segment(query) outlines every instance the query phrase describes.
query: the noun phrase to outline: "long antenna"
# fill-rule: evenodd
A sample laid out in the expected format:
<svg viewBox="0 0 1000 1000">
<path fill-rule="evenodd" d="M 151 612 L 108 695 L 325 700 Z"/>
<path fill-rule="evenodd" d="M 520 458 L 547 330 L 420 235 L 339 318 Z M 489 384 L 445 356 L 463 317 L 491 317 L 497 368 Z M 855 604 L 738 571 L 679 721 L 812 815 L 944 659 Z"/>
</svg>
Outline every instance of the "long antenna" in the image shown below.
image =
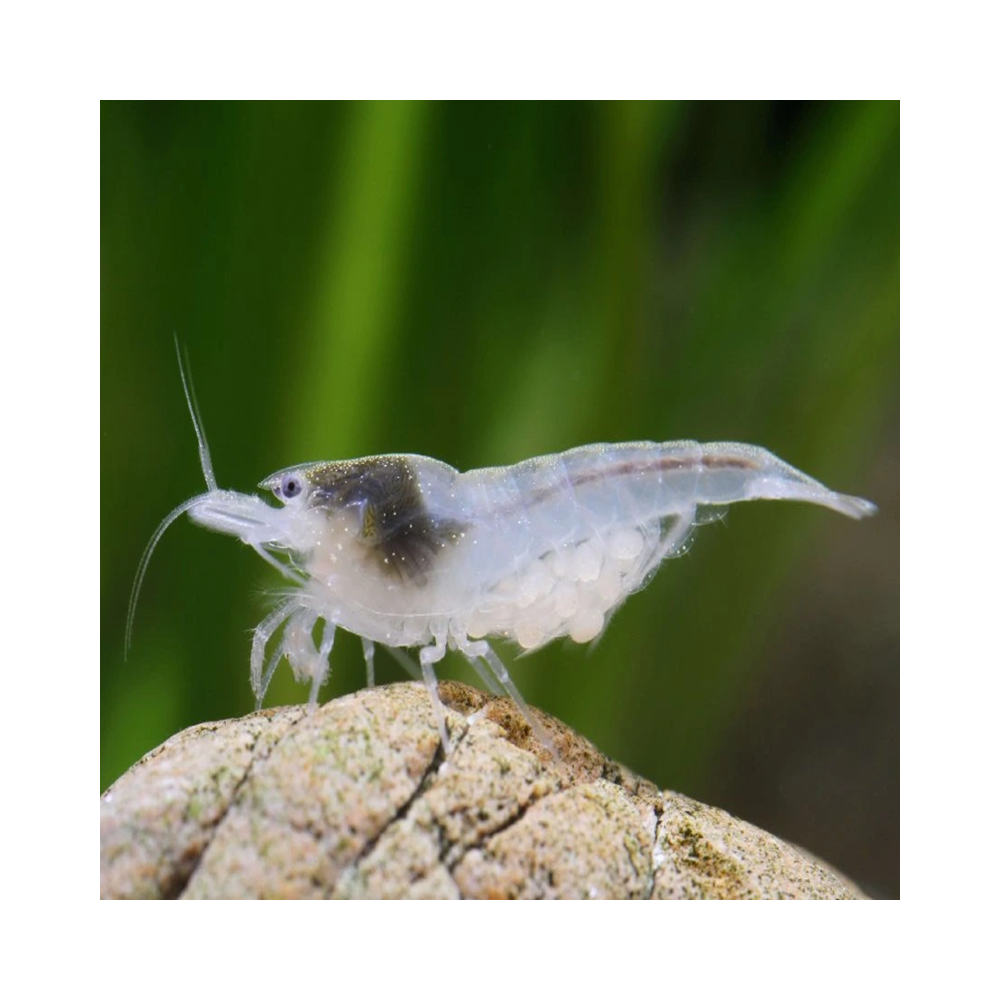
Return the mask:
<svg viewBox="0 0 1000 1000">
<path fill-rule="evenodd" d="M 193 386 L 193 380 L 190 370 L 190 364 L 186 349 L 182 350 L 179 340 L 175 331 L 174 336 L 175 345 L 182 383 L 190 415 L 193 422 L 198 442 L 200 462 L 207 487 L 211 491 L 218 489 L 213 469 L 208 445 Z"/>
<path fill-rule="evenodd" d="M 185 396 L 198 441 L 199 457 L 206 484 L 210 493 L 218 489 L 213 469 L 208 445 L 193 388 L 193 380 L 190 373 L 190 364 L 186 350 L 183 351 L 175 331 L 174 342 Z M 126 660 L 130 645 L 139 593 L 153 550 L 168 527 L 181 515 L 206 499 L 207 494 L 202 494 L 186 501 L 173 510 L 159 525 L 147 545 L 140 562 L 130 595 L 126 626 L 125 647 Z"/>
<path fill-rule="evenodd" d="M 177 507 L 164 518 L 148 542 L 141 558 L 131 590 L 128 608 L 126 626 L 124 658 L 126 661 L 130 647 L 136 610 L 140 589 L 153 552 L 160 539 L 170 525 L 186 512 L 199 503 L 203 502 L 207 494 L 202 494 L 189 499 Z"/>
</svg>

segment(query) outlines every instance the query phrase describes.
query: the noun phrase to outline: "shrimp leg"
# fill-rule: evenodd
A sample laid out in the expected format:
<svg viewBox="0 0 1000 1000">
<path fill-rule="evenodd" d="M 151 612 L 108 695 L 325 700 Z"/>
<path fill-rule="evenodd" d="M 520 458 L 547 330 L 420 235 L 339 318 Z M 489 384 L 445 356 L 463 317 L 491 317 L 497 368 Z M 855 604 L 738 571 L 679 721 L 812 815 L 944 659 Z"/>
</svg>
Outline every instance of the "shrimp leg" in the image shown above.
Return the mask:
<svg viewBox="0 0 1000 1000">
<path fill-rule="evenodd" d="M 366 681 L 367 687 L 371 688 L 375 686 L 374 662 L 375 647 L 373 641 L 363 636 L 361 639 L 364 657 L 366 665 Z"/>
<path fill-rule="evenodd" d="M 420 649 L 419 656 L 424 682 L 431 700 L 435 719 L 439 729 L 443 751 L 446 758 L 450 753 L 450 742 L 442 705 L 438 692 L 438 685 L 433 666 L 443 658 L 447 650 L 447 644 L 441 641 L 440 637 L 436 635 L 434 644 L 426 646 Z"/>
<path fill-rule="evenodd" d="M 261 709 L 264 693 L 268 688 L 272 678 L 284 654 L 284 650 L 282 646 L 278 645 L 273 652 L 268 662 L 264 673 L 262 685 L 262 692 L 257 701 L 257 710 Z"/>
<path fill-rule="evenodd" d="M 471 641 L 467 638 L 456 641 L 457 647 L 475 667 L 477 661 L 483 660 L 508 696 L 517 706 L 522 715 L 529 724 L 536 739 L 547 749 L 554 754 L 555 750 L 548 734 L 524 699 L 515 685 L 500 657 L 496 654 L 485 640 Z"/>
<path fill-rule="evenodd" d="M 256 709 L 260 710 L 270 680 L 277 662 L 275 660 L 273 666 L 269 664 L 266 677 L 262 679 L 262 671 L 267 643 L 280 626 L 289 618 L 299 603 L 298 598 L 289 598 L 280 604 L 255 628 L 252 639 L 251 658 L 251 683 L 256 699 Z"/>
<path fill-rule="evenodd" d="M 329 658 L 333 648 L 337 625 L 325 619 L 322 638 L 312 682 L 310 694 L 310 704 L 317 704 L 319 690 L 326 678 L 329 668 Z"/>
<path fill-rule="evenodd" d="M 319 689 L 325 681 L 329 670 L 329 656 L 332 651 L 337 626 L 333 621 L 325 620 L 321 643 L 318 650 L 313 639 L 313 630 L 320 616 L 308 608 L 301 608 L 294 613 L 285 629 L 282 641 L 282 649 L 290 664 L 297 681 L 311 680 L 309 704 L 313 706 L 317 703 Z"/>
<path fill-rule="evenodd" d="M 484 685 L 492 694 L 503 697 L 504 691 L 482 659 L 463 654 L 468 662 Z"/>
</svg>

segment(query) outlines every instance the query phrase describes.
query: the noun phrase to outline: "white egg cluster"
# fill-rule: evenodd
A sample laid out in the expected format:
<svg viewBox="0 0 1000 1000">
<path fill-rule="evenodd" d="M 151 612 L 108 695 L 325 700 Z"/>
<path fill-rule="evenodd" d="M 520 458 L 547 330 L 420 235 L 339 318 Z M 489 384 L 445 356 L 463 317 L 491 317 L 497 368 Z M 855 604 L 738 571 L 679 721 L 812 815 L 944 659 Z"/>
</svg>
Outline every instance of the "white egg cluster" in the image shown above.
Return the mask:
<svg viewBox="0 0 1000 1000">
<path fill-rule="evenodd" d="M 637 586 L 649 542 L 639 529 L 623 528 L 603 536 L 595 535 L 574 545 L 553 550 L 527 564 L 518 574 L 504 578 L 490 591 L 481 607 L 472 613 L 467 625 L 470 638 L 499 635 L 514 639 L 526 650 L 534 649 L 556 637 L 567 635 L 577 643 L 586 643 L 597 637 L 605 626 L 606 616 Z"/>
</svg>

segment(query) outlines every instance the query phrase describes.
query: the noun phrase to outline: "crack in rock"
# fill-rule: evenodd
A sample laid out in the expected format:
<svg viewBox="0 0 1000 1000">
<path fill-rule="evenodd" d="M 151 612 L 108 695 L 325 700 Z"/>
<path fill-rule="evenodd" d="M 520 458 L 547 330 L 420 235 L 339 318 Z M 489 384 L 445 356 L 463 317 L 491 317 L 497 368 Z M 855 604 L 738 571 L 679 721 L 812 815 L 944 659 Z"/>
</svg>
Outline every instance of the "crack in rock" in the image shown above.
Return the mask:
<svg viewBox="0 0 1000 1000">
<path fill-rule="evenodd" d="M 300 719 L 296 718 L 290 724 L 287 730 L 268 748 L 267 752 L 258 757 L 256 751 L 265 734 L 264 727 L 257 731 L 248 750 L 249 760 L 243 773 L 231 791 L 224 807 L 220 813 L 205 829 L 207 835 L 194 863 L 188 871 L 178 874 L 177 883 L 164 893 L 166 899 L 178 899 L 195 876 L 220 827 L 224 822 L 234 804 L 239 798 L 241 791 L 258 761 L 266 759 L 277 744 Z M 217 731 L 217 726 L 210 731 Z"/>
<path fill-rule="evenodd" d="M 383 827 L 363 846 L 353 864 L 358 867 L 377 848 L 382 837 L 391 826 L 405 820 L 413 807 L 431 786 L 446 761 L 443 745 L 439 742 L 438 747 L 431 761 L 412 794 L 400 807 L 394 816 L 390 817 Z M 456 753 L 468 730 L 466 729 L 455 738 L 449 733 L 452 743 L 452 754 Z"/>
<path fill-rule="evenodd" d="M 142 758 L 101 797 L 101 893 L 103 898 L 174 898 L 182 892 L 232 804 L 235 791 L 242 786 L 257 757 L 260 741 L 280 732 L 301 709 L 269 710 L 243 719 L 197 725 L 181 732 Z"/>
</svg>

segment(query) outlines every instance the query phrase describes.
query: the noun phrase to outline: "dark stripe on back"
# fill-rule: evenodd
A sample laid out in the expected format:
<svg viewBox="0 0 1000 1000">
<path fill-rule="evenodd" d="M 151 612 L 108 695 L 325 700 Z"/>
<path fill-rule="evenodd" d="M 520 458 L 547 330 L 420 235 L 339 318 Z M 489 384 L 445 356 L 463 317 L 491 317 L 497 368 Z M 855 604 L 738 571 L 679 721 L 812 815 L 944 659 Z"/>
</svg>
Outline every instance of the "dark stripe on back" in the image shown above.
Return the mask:
<svg viewBox="0 0 1000 1000">
<path fill-rule="evenodd" d="M 647 462 L 624 462 L 568 478 L 570 486 L 574 488 L 603 480 L 629 476 L 648 472 L 677 471 L 695 468 L 699 466 L 710 469 L 734 468 L 739 469 L 754 469 L 758 467 L 752 460 L 738 457 L 707 456 L 696 459 L 666 457 Z M 542 502 L 557 491 L 558 487 L 550 487 L 537 495 L 532 502 L 537 503 Z"/>
</svg>

